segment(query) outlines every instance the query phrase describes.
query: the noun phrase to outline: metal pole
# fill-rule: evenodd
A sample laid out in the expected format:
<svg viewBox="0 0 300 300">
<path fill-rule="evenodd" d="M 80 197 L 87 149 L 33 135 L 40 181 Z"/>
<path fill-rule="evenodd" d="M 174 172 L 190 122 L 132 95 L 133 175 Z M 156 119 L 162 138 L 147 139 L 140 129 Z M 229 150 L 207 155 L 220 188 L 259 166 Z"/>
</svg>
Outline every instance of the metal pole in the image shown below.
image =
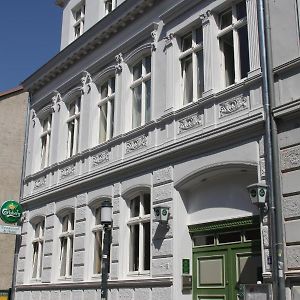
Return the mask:
<svg viewBox="0 0 300 300">
<path fill-rule="evenodd" d="M 109 257 L 111 238 L 111 226 L 107 224 L 105 224 L 103 228 L 104 234 L 103 245 L 102 264 L 102 271 L 101 290 L 101 300 L 107 300 L 108 292 L 108 287 L 107 282 L 108 282 L 109 262 L 110 258 Z"/>
<path fill-rule="evenodd" d="M 283 227 L 281 204 L 281 199 L 279 158 L 277 129 L 277 125 L 271 110 L 275 107 L 274 79 L 273 74 L 273 67 L 271 41 L 271 30 L 268 0 L 257 0 L 258 8 L 259 39 L 263 86 L 263 102 L 265 114 L 265 141 L 266 173 L 266 179 L 269 186 L 269 210 L 271 238 L 272 268 L 273 291 L 274 299 L 282 300 L 286 300 L 285 289 L 283 245 Z"/>
</svg>

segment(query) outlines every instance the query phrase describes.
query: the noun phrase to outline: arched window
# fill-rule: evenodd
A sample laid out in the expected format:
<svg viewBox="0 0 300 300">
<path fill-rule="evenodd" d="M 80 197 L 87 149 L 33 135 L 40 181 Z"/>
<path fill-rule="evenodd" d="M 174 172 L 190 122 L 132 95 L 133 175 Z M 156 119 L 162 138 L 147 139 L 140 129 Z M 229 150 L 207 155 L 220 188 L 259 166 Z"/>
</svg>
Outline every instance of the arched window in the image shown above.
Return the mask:
<svg viewBox="0 0 300 300">
<path fill-rule="evenodd" d="M 151 238 L 150 229 L 150 210 L 151 204 L 150 197 L 150 193 L 146 192 L 140 192 L 133 197 L 129 201 L 129 206 L 130 214 L 129 219 L 127 223 L 130 232 L 129 245 L 129 271 L 136 273 L 142 273 L 150 270 L 150 236 Z"/>
</svg>

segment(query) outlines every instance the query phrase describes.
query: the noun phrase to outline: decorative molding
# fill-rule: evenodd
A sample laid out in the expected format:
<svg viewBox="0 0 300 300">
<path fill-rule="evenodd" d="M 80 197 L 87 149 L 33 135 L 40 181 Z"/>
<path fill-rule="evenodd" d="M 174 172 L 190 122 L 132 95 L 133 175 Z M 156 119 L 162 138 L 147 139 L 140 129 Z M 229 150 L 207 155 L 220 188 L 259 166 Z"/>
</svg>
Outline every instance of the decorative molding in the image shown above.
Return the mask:
<svg viewBox="0 0 300 300">
<path fill-rule="evenodd" d="M 200 18 L 202 22 L 202 25 L 205 25 L 205 23 L 209 22 L 209 18 L 211 15 L 211 11 L 209 10 L 204 13 L 200 15 Z"/>
<path fill-rule="evenodd" d="M 219 112 L 220 118 L 228 115 L 233 114 L 248 108 L 248 106 L 247 97 L 241 95 L 223 102 L 219 104 Z"/>
<path fill-rule="evenodd" d="M 147 136 L 144 134 L 136 138 L 126 142 L 125 147 L 126 149 L 126 153 L 129 153 L 138 150 L 147 146 Z"/>
<path fill-rule="evenodd" d="M 36 115 L 36 114 L 34 110 L 33 109 L 31 118 L 33 122 L 33 128 L 34 128 L 36 124 L 36 119 L 35 121 Z"/>
<path fill-rule="evenodd" d="M 122 69 L 123 56 L 122 53 L 120 53 L 116 55 L 115 58 L 116 62 L 115 69 L 116 73 L 118 73 L 122 72 L 123 67 Z"/>
<path fill-rule="evenodd" d="M 282 170 L 285 170 L 300 167 L 300 145 L 298 145 L 291 148 L 285 149 L 281 151 L 281 164 Z"/>
<path fill-rule="evenodd" d="M 88 88 L 87 93 L 89 93 L 91 89 L 92 78 L 89 72 L 85 71 L 84 70 L 83 75 L 81 78 L 82 88 L 83 93 L 84 91 L 84 87 L 87 86 Z"/>
<path fill-rule="evenodd" d="M 66 178 L 74 175 L 75 173 L 75 165 L 72 165 L 68 166 L 60 170 L 60 177 L 61 179 L 65 179 Z"/>
<path fill-rule="evenodd" d="M 35 190 L 43 187 L 46 185 L 46 176 L 45 176 L 43 177 L 42 177 L 34 181 L 34 185 L 33 189 Z"/>
<path fill-rule="evenodd" d="M 55 108 L 57 107 L 57 110 L 59 113 L 60 109 L 60 103 L 62 100 L 61 94 L 56 90 L 54 92 L 53 90 L 53 95 L 51 99 L 52 101 L 52 111 L 55 112 Z"/>
<path fill-rule="evenodd" d="M 173 41 L 174 34 L 173 33 L 169 33 L 168 35 L 163 38 L 163 39 L 165 42 L 165 44 L 164 49 L 165 49 L 170 46 L 172 45 Z"/>
<path fill-rule="evenodd" d="M 191 115 L 184 118 L 178 121 L 179 129 L 179 133 L 181 133 L 196 127 L 202 126 L 203 124 L 202 115 L 198 113 Z"/>
<path fill-rule="evenodd" d="M 156 51 L 157 47 L 157 30 L 155 30 L 151 32 L 151 35 L 153 42 L 151 43 L 152 51 Z"/>
<path fill-rule="evenodd" d="M 104 163 L 105 162 L 109 161 L 109 152 L 110 151 L 106 150 L 104 151 L 92 156 L 92 166 L 95 167 L 96 167 Z"/>
</svg>

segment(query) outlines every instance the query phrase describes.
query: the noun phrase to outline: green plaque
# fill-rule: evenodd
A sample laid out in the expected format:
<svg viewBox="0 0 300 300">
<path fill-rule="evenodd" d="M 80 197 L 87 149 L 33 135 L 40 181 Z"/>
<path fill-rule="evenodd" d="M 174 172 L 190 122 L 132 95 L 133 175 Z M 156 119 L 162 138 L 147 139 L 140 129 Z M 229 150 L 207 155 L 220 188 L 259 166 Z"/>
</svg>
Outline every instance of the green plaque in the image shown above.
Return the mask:
<svg viewBox="0 0 300 300">
<path fill-rule="evenodd" d="M 0 216 L 2 220 L 6 223 L 15 223 L 19 221 L 22 215 L 23 210 L 22 209 L 21 205 L 17 202 L 12 200 L 8 200 L 2 204 L 0 211 Z"/>
<path fill-rule="evenodd" d="M 182 274 L 190 274 L 190 259 L 182 259 Z"/>
</svg>

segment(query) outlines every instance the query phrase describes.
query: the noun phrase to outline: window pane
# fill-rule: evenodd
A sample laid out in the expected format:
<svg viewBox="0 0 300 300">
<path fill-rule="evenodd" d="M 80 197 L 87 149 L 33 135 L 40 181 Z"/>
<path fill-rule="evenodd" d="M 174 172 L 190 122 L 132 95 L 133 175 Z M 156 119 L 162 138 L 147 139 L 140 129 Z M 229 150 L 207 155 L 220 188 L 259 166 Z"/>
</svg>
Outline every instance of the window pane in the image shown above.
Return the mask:
<svg viewBox="0 0 300 300">
<path fill-rule="evenodd" d="M 220 20 L 220 25 L 221 29 L 223 29 L 227 27 L 232 24 L 232 11 L 230 10 L 226 12 L 225 11 L 222 15 L 221 13 Z"/>
<path fill-rule="evenodd" d="M 242 19 L 242 18 L 246 17 L 246 3 L 247 2 L 243 1 L 241 2 L 236 5 L 237 19 L 238 20 Z"/>
<path fill-rule="evenodd" d="M 183 87 L 183 94 L 184 104 L 186 104 L 192 101 L 193 97 L 193 74 L 192 61 L 192 57 L 191 55 L 183 59 L 182 60 L 182 67 Z"/>
<path fill-rule="evenodd" d="M 109 102 L 111 103 L 111 117 L 110 115 L 111 119 L 109 120 L 111 120 L 110 129 L 110 137 L 113 137 L 114 135 L 114 101 Z"/>
<path fill-rule="evenodd" d="M 38 278 L 40 278 L 42 273 L 42 264 L 43 248 L 43 243 L 39 243 L 40 250 L 39 255 L 39 271 Z"/>
<path fill-rule="evenodd" d="M 38 253 L 38 243 L 36 242 L 37 243 L 33 243 L 33 267 L 32 278 L 36 278 L 37 276 L 37 269 Z"/>
<path fill-rule="evenodd" d="M 67 232 L 68 230 L 68 221 L 69 217 L 68 219 L 69 216 L 67 215 L 63 217 L 62 220 L 62 232 Z"/>
<path fill-rule="evenodd" d="M 66 238 L 62 238 L 61 241 L 61 252 L 60 259 L 61 261 L 60 276 L 65 276 L 66 274 L 66 260 L 67 246 L 67 242 Z"/>
<path fill-rule="evenodd" d="M 69 262 L 69 274 L 66 274 L 70 276 L 71 274 L 72 276 L 72 271 L 73 255 L 73 239 L 71 236 L 69 239 L 70 246 L 69 259 L 70 257 L 68 264 Z"/>
<path fill-rule="evenodd" d="M 107 127 L 107 103 L 106 103 L 100 106 L 100 121 L 99 142 L 101 143 L 105 141 L 106 141 Z"/>
<path fill-rule="evenodd" d="M 146 74 L 147 74 L 151 72 L 151 56 L 149 56 L 145 58 L 145 70 Z"/>
<path fill-rule="evenodd" d="M 101 224 L 101 209 L 100 207 L 96 209 L 95 212 L 95 225 L 97 225 Z"/>
<path fill-rule="evenodd" d="M 261 239 L 260 230 L 258 229 L 255 229 L 251 230 L 245 231 L 245 238 L 247 241 L 250 240 L 259 240 Z"/>
<path fill-rule="evenodd" d="M 81 17 L 81 9 L 78 9 L 75 13 L 75 20 L 78 21 Z"/>
<path fill-rule="evenodd" d="M 197 97 L 200 98 L 201 98 L 204 91 L 204 70 L 203 55 L 203 51 L 202 50 L 198 52 L 197 53 L 197 66 L 198 76 L 197 81 L 198 79 L 197 86 Z"/>
<path fill-rule="evenodd" d="M 70 218 L 70 226 L 69 230 L 74 230 L 74 215 L 75 217 L 74 213 L 71 213 Z"/>
<path fill-rule="evenodd" d="M 150 214 L 150 208 L 151 204 L 150 199 L 150 194 L 144 194 L 144 213 L 145 215 Z"/>
<path fill-rule="evenodd" d="M 101 99 L 103 99 L 107 97 L 108 95 L 108 82 L 105 82 L 101 87 L 100 91 L 101 93 Z"/>
<path fill-rule="evenodd" d="M 214 245 L 214 236 L 212 235 L 208 236 L 198 236 L 194 237 L 194 246 L 201 246 L 210 245 Z"/>
<path fill-rule="evenodd" d="M 133 111 L 132 120 L 133 128 L 135 128 L 141 125 L 141 99 L 142 89 L 142 85 L 136 86 L 138 87 L 133 88 Z"/>
<path fill-rule="evenodd" d="M 79 97 L 76 102 L 77 112 L 76 110 L 77 113 L 80 112 L 81 106 L 81 98 Z"/>
<path fill-rule="evenodd" d="M 130 271 L 138 271 L 139 265 L 139 225 L 132 225 L 134 226 L 130 226 L 131 235 L 131 239 L 130 260 Z"/>
<path fill-rule="evenodd" d="M 74 151 L 73 155 L 74 153 L 75 155 L 78 151 L 79 139 L 79 132 L 80 124 L 80 120 L 81 119 L 77 118 L 77 124 L 76 139 L 76 143 Z"/>
<path fill-rule="evenodd" d="M 99 231 L 95 232 L 95 240 L 94 257 L 94 274 L 100 274 L 101 272 L 101 268 L 102 250 L 102 231 Z"/>
<path fill-rule="evenodd" d="M 144 236 L 144 270 L 150 270 L 150 223 L 148 222 L 143 224 Z"/>
<path fill-rule="evenodd" d="M 221 245 L 221 243 L 226 243 L 237 242 L 241 241 L 241 236 L 240 232 L 232 232 L 228 233 L 220 234 L 218 237 L 218 241 Z"/>
<path fill-rule="evenodd" d="M 142 61 L 140 62 L 133 67 L 133 79 L 134 81 L 138 79 L 142 76 Z"/>
<path fill-rule="evenodd" d="M 73 116 L 75 113 L 75 103 L 71 103 L 69 107 L 69 116 Z"/>
<path fill-rule="evenodd" d="M 196 30 L 196 42 L 197 44 L 201 44 L 203 41 L 203 32 L 202 27 L 198 28 Z"/>
<path fill-rule="evenodd" d="M 135 217 L 139 216 L 140 212 L 140 198 L 138 195 L 137 197 L 132 200 L 131 199 L 130 206 L 130 217 Z"/>
<path fill-rule="evenodd" d="M 248 73 L 250 70 L 249 55 L 248 36 L 247 30 L 247 26 L 244 26 L 238 29 L 238 30 L 240 53 L 240 62 L 241 78 L 243 78 L 247 77 Z"/>
<path fill-rule="evenodd" d="M 146 92 L 145 90 L 146 96 L 146 100 L 145 107 L 146 105 L 145 116 L 145 122 L 149 122 L 151 119 L 151 80 L 148 80 L 145 84 Z"/>
<path fill-rule="evenodd" d="M 110 81 L 110 83 L 111 93 L 115 93 L 115 77 L 112 77 Z"/>
<path fill-rule="evenodd" d="M 225 80 L 226 86 L 228 86 L 234 83 L 235 78 L 234 61 L 234 56 L 233 39 L 233 35 L 232 31 L 225 35 L 220 38 L 221 48 L 223 52 L 224 56 L 225 72 Z"/>
<path fill-rule="evenodd" d="M 181 48 L 182 52 L 183 52 L 191 48 L 192 46 L 192 33 L 187 34 L 186 36 L 182 37 L 182 43 Z"/>
</svg>

